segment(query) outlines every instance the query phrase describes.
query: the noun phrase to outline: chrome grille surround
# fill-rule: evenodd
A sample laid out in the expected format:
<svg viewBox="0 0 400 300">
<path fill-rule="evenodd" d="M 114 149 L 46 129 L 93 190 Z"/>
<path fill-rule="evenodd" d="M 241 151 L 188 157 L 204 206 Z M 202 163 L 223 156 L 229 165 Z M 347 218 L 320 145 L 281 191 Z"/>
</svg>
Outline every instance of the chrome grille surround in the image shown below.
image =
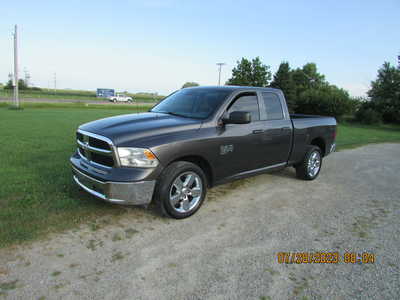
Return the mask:
<svg viewBox="0 0 400 300">
<path fill-rule="evenodd" d="M 113 143 L 109 138 L 89 132 L 78 129 L 77 132 L 77 143 L 78 147 L 77 151 L 80 156 L 82 160 L 90 164 L 104 168 L 110 169 L 111 168 L 120 166 L 119 159 L 117 153 L 116 148 Z M 98 154 L 106 157 L 110 157 L 113 161 L 112 166 L 105 165 L 92 160 L 92 153 Z M 92 146 L 90 144 L 89 138 L 96 139 L 106 143 L 109 147 L 109 149 L 105 149 Z"/>
</svg>

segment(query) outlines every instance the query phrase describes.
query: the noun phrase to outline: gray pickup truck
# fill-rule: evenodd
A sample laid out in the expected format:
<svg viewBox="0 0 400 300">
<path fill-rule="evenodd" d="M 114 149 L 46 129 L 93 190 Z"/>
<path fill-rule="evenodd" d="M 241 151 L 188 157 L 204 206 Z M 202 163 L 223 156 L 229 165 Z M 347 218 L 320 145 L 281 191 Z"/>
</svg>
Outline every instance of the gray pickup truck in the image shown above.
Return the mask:
<svg viewBox="0 0 400 300">
<path fill-rule="evenodd" d="M 222 86 L 224 87 L 199 87 L 182 89 L 172 94 L 154 106 L 149 112 L 137 114 L 128 114 L 98 120 L 81 125 L 77 131 L 77 150 L 70 160 L 72 167 L 74 181 L 83 189 L 97 197 L 115 204 L 148 205 L 152 200 L 163 214 L 176 218 L 185 218 L 195 213 L 201 206 L 206 196 L 207 189 L 219 184 L 273 170 L 293 166 L 299 179 L 314 180 L 320 172 L 323 157 L 335 150 L 336 120 L 330 117 L 303 115 L 290 115 L 282 91 L 277 89 L 267 88 Z"/>
</svg>

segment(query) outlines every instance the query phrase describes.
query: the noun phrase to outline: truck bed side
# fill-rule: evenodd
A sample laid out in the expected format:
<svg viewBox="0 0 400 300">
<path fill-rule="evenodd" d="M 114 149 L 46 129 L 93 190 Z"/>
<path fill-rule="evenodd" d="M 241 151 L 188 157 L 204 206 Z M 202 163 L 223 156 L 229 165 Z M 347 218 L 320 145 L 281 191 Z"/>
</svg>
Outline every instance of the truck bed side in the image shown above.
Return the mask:
<svg viewBox="0 0 400 300">
<path fill-rule="evenodd" d="M 329 117 L 310 115 L 305 115 L 293 114 L 295 115 L 290 115 L 293 126 L 293 144 L 291 153 L 288 164 L 291 165 L 298 163 L 302 160 L 306 152 L 306 147 L 311 144 L 319 146 L 322 151 L 322 155 L 325 156 L 329 154 L 335 141 L 336 131 L 336 121 L 334 117 Z"/>
</svg>

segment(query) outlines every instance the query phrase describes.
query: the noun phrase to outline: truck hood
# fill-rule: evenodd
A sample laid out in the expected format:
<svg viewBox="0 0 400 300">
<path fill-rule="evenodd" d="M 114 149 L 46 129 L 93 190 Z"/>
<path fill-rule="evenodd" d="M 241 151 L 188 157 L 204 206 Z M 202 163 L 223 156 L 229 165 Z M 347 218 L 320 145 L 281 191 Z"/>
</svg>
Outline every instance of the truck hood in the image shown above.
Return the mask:
<svg viewBox="0 0 400 300">
<path fill-rule="evenodd" d="M 102 119 L 83 124 L 79 128 L 79 129 L 107 137 L 113 141 L 115 145 L 120 146 L 134 140 L 145 138 L 150 138 L 158 135 L 169 134 L 173 133 L 177 131 L 194 130 L 199 129 L 202 123 L 201 120 L 181 117 L 158 113 L 148 112 L 149 113 L 131 114 L 121 115 Z"/>
</svg>

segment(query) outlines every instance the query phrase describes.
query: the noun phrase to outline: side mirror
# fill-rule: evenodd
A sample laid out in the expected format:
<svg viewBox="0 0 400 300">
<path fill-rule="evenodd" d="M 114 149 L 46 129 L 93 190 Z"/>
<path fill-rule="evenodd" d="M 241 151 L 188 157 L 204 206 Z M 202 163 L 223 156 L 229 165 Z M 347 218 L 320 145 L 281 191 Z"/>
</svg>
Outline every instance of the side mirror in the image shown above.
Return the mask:
<svg viewBox="0 0 400 300">
<path fill-rule="evenodd" d="M 225 117 L 225 115 L 222 119 L 222 122 L 225 124 L 247 124 L 251 122 L 251 116 L 250 112 L 236 111 L 229 113 L 229 117 Z"/>
</svg>

